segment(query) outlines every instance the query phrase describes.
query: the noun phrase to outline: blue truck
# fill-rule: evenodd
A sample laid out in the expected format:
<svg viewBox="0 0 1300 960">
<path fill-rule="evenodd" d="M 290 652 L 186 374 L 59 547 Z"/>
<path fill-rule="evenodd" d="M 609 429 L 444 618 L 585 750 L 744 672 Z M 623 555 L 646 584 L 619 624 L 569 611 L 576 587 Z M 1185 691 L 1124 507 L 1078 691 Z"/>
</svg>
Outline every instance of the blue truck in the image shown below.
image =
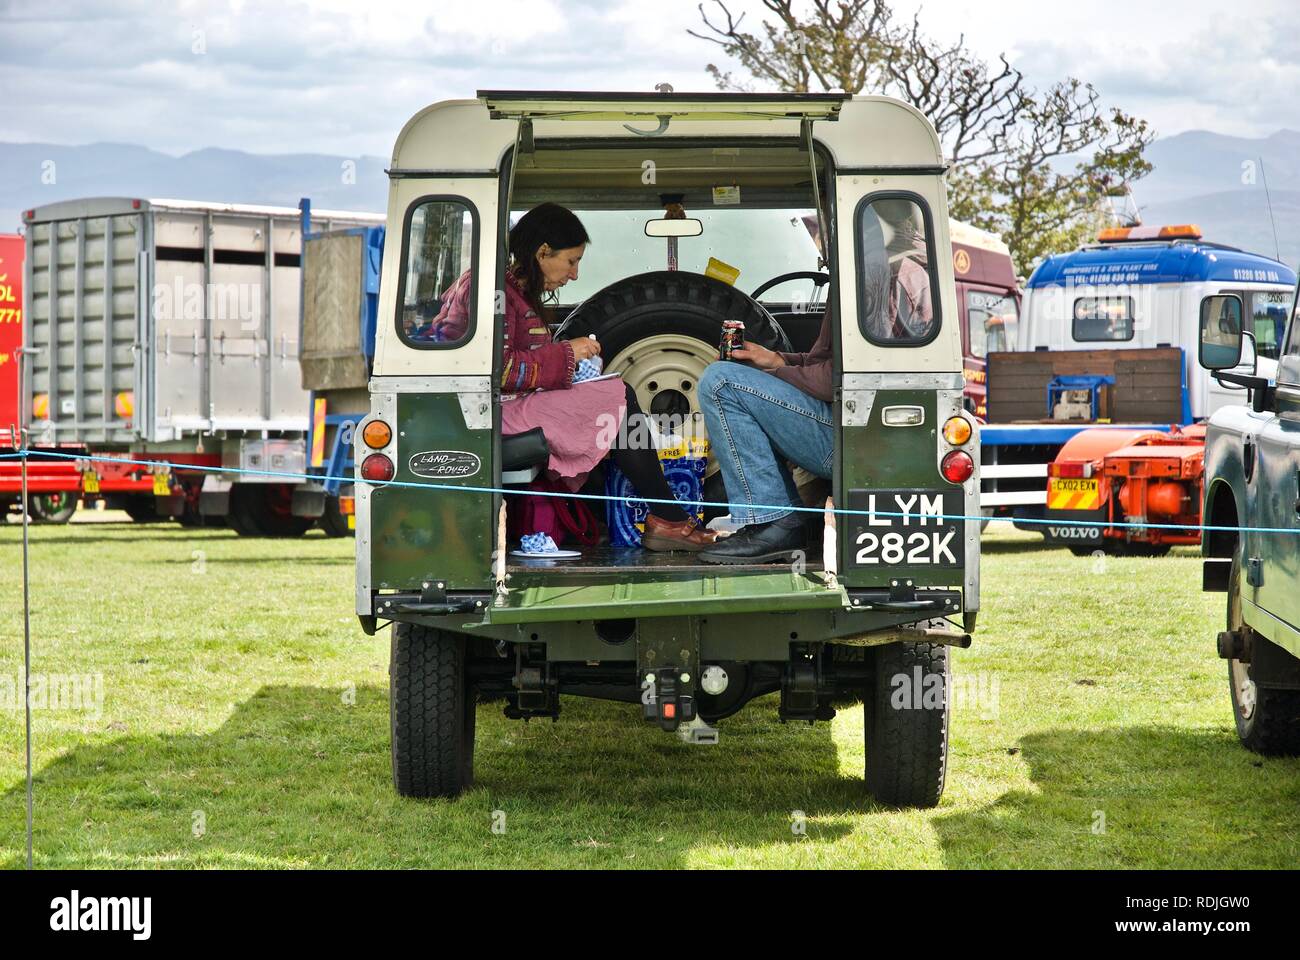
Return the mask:
<svg viewBox="0 0 1300 960">
<path fill-rule="evenodd" d="M 314 232 L 309 199 L 300 201 L 302 248 L 300 332 L 302 385 L 309 393 L 309 430 L 307 440 L 307 474 L 320 479 L 310 489 L 322 509 L 319 524 L 330 536 L 348 536 L 355 527 L 353 485 L 347 478 L 353 476 L 353 428 L 369 411 L 368 383 L 373 363 L 380 274 L 386 230 L 383 223 Z"/>
<path fill-rule="evenodd" d="M 1110 228 L 1076 251 L 1049 257 L 1032 273 L 1025 290 L 1016 351 L 988 354 L 988 422 L 982 427 L 981 506 L 985 516 L 1037 521 L 1059 516 L 1099 520 L 1097 526 L 1025 524 L 1054 542 L 1086 548 L 1103 542 L 1107 521 L 1124 508 L 1117 500 L 1123 484 L 1114 484 L 1114 501 L 1105 502 L 1106 486 L 1090 473 L 1096 450 L 1121 450 L 1156 432 L 1201 446 L 1197 428 L 1184 437 L 1177 432 L 1201 422 L 1223 406 L 1245 403 L 1245 389 L 1215 380 L 1195 362 L 1200 303 L 1205 296 L 1231 293 L 1243 299 L 1254 348 L 1242 360 L 1242 368 L 1269 378 L 1275 372 L 1279 344 L 1293 298 L 1296 272 L 1276 260 L 1204 240 L 1198 226 Z M 1086 450 L 1083 461 L 1074 456 L 1062 477 L 1057 461 L 1071 442 Z"/>
</svg>

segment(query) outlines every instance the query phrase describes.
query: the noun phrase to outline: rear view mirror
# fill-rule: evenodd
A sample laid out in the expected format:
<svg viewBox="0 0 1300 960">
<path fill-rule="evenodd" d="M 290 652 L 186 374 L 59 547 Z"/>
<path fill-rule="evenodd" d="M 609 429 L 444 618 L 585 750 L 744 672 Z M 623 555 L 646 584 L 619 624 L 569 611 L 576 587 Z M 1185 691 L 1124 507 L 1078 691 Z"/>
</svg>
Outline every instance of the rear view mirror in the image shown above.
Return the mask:
<svg viewBox="0 0 1300 960">
<path fill-rule="evenodd" d="M 645 235 L 649 237 L 666 238 L 700 236 L 703 231 L 702 221 L 694 218 L 660 218 L 645 221 Z"/>
<path fill-rule="evenodd" d="M 1243 333 L 1243 308 L 1241 299 L 1235 295 L 1213 295 L 1204 298 L 1201 303 L 1200 319 L 1199 364 L 1209 370 L 1226 370 L 1239 366 L 1242 357 Z"/>
</svg>

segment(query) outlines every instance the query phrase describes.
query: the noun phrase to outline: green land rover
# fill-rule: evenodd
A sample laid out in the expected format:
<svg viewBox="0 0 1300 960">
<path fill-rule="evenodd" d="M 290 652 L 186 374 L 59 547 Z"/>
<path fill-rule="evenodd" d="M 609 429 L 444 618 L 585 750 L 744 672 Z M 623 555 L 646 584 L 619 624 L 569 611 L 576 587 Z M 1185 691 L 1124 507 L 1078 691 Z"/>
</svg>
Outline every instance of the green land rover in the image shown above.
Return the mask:
<svg viewBox="0 0 1300 960">
<path fill-rule="evenodd" d="M 1200 363 L 1225 382 L 1250 388 L 1250 405 L 1223 407 L 1212 416 L 1207 429 L 1204 480 L 1204 589 L 1227 592 L 1226 628 L 1218 636 L 1218 653 L 1227 660 L 1230 692 L 1238 737 L 1247 748 L 1265 754 L 1300 755 L 1300 329 L 1293 310 L 1284 339 L 1275 383 L 1259 376 L 1224 372 L 1240 363 L 1244 346 L 1254 355 L 1253 335 L 1243 332 L 1243 307 L 1240 297 L 1219 295 L 1204 298 L 1201 307 Z"/>
<path fill-rule="evenodd" d="M 366 632 L 392 621 L 391 720 L 393 781 L 404 796 L 454 796 L 472 782 L 476 706 L 497 701 L 511 718 L 557 718 L 565 695 L 624 701 L 633 715 L 696 743 L 716 742 L 718 723 L 758 696 L 777 694 L 782 721 L 829 721 L 839 706 L 864 704 L 866 790 L 887 805 L 934 806 L 943 791 L 949 736 L 949 646 L 969 646 L 979 604 L 978 429 L 963 413 L 963 364 L 954 290 L 942 152 L 932 125 L 914 108 L 888 98 L 838 95 L 610 93 L 486 91 L 474 99 L 435 103 L 408 121 L 394 148 L 370 412 L 356 429 L 356 610 Z M 791 564 L 704 564 L 697 555 L 611 546 L 605 537 L 568 562 L 520 559 L 507 537 L 507 505 L 548 460 L 545 437 L 502 433 L 502 344 L 508 232 L 518 216 L 548 201 L 579 214 L 593 238 L 577 280 L 559 291 L 549 317 L 558 338 L 595 336 L 608 371 L 621 374 L 643 409 L 701 424 L 699 379 L 718 356 L 722 326 L 743 322 L 746 340 L 778 350 L 805 349 L 830 309 L 833 320 L 834 464 L 807 506 L 817 539 Z M 888 274 L 895 257 L 882 241 L 881 212 L 902 204 L 916 243 L 910 265 L 929 301 L 924 329 L 879 322 L 891 306 L 866 279 Z M 453 338 L 420 338 L 447 289 L 470 273 L 469 321 Z M 702 479 L 705 508 L 728 500 L 712 461 Z M 593 477 L 583 495 L 604 491 Z"/>
</svg>

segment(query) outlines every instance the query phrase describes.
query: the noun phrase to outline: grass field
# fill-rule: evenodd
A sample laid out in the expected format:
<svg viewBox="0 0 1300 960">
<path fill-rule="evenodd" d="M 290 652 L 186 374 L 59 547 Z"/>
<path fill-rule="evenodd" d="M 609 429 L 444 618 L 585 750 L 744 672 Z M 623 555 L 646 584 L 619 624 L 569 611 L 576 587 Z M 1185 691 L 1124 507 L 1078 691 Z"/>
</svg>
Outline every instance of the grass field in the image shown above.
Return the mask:
<svg viewBox="0 0 1300 960">
<path fill-rule="evenodd" d="M 240 540 L 227 531 L 106 523 L 32 528 L 34 676 L 91 675 L 82 708 L 35 711 L 36 865 L 43 867 L 755 867 L 922 868 L 955 867 L 1293 867 L 1300 862 L 1300 760 L 1263 759 L 1240 748 L 1232 728 L 1224 664 L 1213 651 L 1224 599 L 1200 593 L 1199 556 L 1189 549 L 1162 559 L 1091 559 L 1039 548 L 1036 536 L 992 529 L 984 544 L 983 609 L 973 648 L 955 653 L 951 762 L 944 800 L 936 810 L 901 812 L 877 806 L 864 796 L 861 709 L 843 710 L 831 725 L 779 725 L 771 696 L 724 723 L 719 747 L 689 747 L 641 722 L 633 707 L 566 698 L 559 724 L 507 722 L 496 704 L 479 707 L 475 788 L 453 802 L 398 799 L 388 772 L 387 631 L 367 639 L 351 613 L 352 543 L 314 535 L 299 541 Z M 20 527 L 9 523 L 0 536 L 0 866 L 23 864 L 24 814 L 21 693 L 13 696 L 22 662 Z"/>
</svg>

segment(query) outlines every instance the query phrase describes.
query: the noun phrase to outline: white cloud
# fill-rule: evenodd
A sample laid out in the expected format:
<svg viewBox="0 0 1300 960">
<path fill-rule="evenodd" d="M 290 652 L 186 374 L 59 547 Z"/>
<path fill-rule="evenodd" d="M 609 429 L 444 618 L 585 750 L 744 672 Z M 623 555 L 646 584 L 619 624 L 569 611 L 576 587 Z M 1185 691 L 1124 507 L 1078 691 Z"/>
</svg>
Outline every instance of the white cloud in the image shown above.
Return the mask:
<svg viewBox="0 0 1300 960">
<path fill-rule="evenodd" d="M 720 49 L 686 34 L 700 22 L 692 0 L 445 0 L 424 4 L 345 0 L 282 3 L 269 0 L 188 0 L 169 13 L 143 0 L 47 0 L 12 4 L 0 11 L 0 87 L 6 90 L 6 127 L 0 139 L 80 143 L 105 140 L 138 143 L 177 153 L 209 145 L 261 152 L 315 152 L 386 155 L 404 120 L 427 103 L 488 88 L 650 89 L 665 80 L 682 90 L 712 89 L 704 64 L 720 60 Z M 976 4 L 959 0 L 926 0 L 921 20 L 932 33 L 952 38 L 964 30 L 972 47 L 989 57 L 1005 49 L 1037 85 L 1071 74 L 1094 82 L 1106 100 L 1147 118 L 1165 135 L 1200 127 L 1241 135 L 1263 135 L 1283 126 L 1300 127 L 1300 107 L 1289 94 L 1300 84 L 1295 26 L 1300 17 L 1285 0 L 1242 0 L 1227 14 L 1212 0 L 1182 0 L 1178 5 L 1112 0 L 1073 5 L 1013 0 Z M 749 9 L 754 27 L 762 8 L 753 0 L 744 0 L 733 7 Z M 895 0 L 900 14 L 909 16 L 917 0 Z"/>
</svg>

